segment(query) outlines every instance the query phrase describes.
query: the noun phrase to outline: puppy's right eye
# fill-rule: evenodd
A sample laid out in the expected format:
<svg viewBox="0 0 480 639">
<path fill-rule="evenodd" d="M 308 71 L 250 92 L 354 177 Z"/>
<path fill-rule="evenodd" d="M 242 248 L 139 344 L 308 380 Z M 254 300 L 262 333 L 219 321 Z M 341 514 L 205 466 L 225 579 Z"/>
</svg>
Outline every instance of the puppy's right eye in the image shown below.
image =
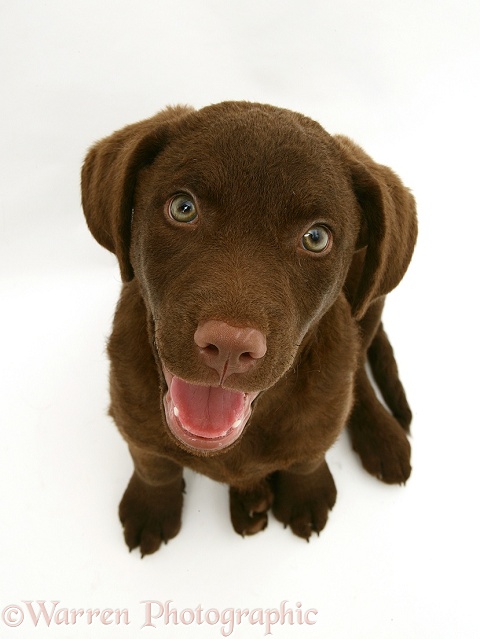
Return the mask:
<svg viewBox="0 0 480 639">
<path fill-rule="evenodd" d="M 303 248 L 310 252 L 319 254 L 328 251 L 331 245 L 332 239 L 332 235 L 329 228 L 322 224 L 316 224 L 309 229 L 302 237 L 302 244 Z"/>
<path fill-rule="evenodd" d="M 171 218 L 178 222 L 185 223 L 191 223 L 195 221 L 198 216 L 195 204 L 192 198 L 185 194 L 178 194 L 171 199 L 168 206 L 168 211 Z"/>
</svg>

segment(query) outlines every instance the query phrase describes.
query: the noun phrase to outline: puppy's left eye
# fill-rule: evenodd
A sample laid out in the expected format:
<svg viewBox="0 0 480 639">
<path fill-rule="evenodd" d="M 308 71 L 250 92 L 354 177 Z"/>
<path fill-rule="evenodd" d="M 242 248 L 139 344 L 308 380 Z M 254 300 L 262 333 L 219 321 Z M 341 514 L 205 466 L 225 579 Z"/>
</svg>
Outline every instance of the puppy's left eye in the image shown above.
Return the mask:
<svg viewBox="0 0 480 639">
<path fill-rule="evenodd" d="M 326 251 L 331 246 L 332 240 L 332 235 L 329 228 L 321 224 L 315 224 L 302 236 L 302 247 L 308 251 L 315 253 L 321 253 Z"/>
<path fill-rule="evenodd" d="M 169 214 L 175 221 L 183 223 L 191 223 L 195 221 L 198 216 L 195 204 L 192 198 L 185 194 L 180 194 L 175 196 L 170 200 L 168 208 Z"/>
</svg>

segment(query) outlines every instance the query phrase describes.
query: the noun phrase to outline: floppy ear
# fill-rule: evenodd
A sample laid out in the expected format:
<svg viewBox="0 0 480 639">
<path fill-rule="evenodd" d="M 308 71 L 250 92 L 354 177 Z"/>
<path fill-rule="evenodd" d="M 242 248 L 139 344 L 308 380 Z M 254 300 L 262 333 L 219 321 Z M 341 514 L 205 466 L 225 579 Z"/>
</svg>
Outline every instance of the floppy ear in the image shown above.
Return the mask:
<svg viewBox="0 0 480 639">
<path fill-rule="evenodd" d="M 82 205 L 89 229 L 95 238 L 103 247 L 116 254 L 119 263 L 123 282 L 134 278 L 133 269 L 129 258 L 132 212 L 136 179 L 140 169 L 152 162 L 166 142 L 167 134 L 167 123 L 179 118 L 193 110 L 188 107 L 171 107 L 149 119 L 128 126 L 95 144 L 89 151 L 83 164 L 81 181 Z"/>
<path fill-rule="evenodd" d="M 362 214 L 362 227 L 360 246 L 366 243 L 362 272 L 352 279 L 357 281 L 356 291 L 348 291 L 351 295 L 352 313 L 357 320 L 363 317 L 369 305 L 377 298 L 385 295 L 398 285 L 406 271 L 411 259 L 417 235 L 417 222 L 415 201 L 412 195 L 393 171 L 387 167 L 376 163 L 359 147 L 345 136 L 335 136 L 350 172 L 354 191 Z"/>
</svg>

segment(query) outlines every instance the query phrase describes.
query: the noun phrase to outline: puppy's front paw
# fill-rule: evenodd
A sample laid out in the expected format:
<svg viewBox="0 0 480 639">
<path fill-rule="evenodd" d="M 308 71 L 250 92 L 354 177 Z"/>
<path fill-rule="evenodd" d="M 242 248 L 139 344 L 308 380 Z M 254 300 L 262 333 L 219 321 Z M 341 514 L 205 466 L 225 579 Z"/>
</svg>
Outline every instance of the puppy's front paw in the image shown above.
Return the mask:
<svg viewBox="0 0 480 639">
<path fill-rule="evenodd" d="M 276 518 L 286 526 L 290 526 L 292 532 L 308 541 L 312 532 L 319 533 L 326 526 L 329 510 L 333 509 L 336 499 L 336 489 L 333 478 L 325 461 L 313 472 L 305 475 L 284 471 L 277 472 L 274 476 L 274 495 L 273 512 Z"/>
<path fill-rule="evenodd" d="M 181 514 L 183 499 L 184 482 L 182 477 L 169 485 L 157 487 L 147 485 L 134 473 L 124 494 L 119 507 L 119 517 L 124 529 L 124 537 L 130 551 L 139 546 L 142 556 L 156 552 L 162 543 L 166 543 L 178 534 L 181 526 Z"/>
<path fill-rule="evenodd" d="M 273 498 L 273 494 L 267 480 L 264 480 L 252 489 L 248 490 L 240 490 L 230 486 L 230 511 L 232 524 L 236 532 L 243 536 L 248 535 L 252 535 L 265 529 L 268 522 L 268 517 L 267 512 L 272 504 Z"/>
</svg>

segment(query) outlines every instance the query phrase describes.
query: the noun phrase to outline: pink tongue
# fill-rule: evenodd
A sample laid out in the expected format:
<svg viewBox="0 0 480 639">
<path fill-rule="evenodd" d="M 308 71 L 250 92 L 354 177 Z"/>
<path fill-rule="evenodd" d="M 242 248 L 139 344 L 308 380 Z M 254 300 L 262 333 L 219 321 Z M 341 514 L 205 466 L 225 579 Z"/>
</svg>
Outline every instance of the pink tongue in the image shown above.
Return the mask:
<svg viewBox="0 0 480 639">
<path fill-rule="evenodd" d="M 179 378 L 174 376 L 170 385 L 170 392 L 172 400 L 178 412 L 177 418 L 185 429 L 195 435 L 210 438 L 219 437 L 226 434 L 232 427 L 235 422 L 242 417 L 245 404 L 245 397 L 244 393 L 227 390 L 220 387 L 209 387 L 190 384 Z"/>
</svg>

